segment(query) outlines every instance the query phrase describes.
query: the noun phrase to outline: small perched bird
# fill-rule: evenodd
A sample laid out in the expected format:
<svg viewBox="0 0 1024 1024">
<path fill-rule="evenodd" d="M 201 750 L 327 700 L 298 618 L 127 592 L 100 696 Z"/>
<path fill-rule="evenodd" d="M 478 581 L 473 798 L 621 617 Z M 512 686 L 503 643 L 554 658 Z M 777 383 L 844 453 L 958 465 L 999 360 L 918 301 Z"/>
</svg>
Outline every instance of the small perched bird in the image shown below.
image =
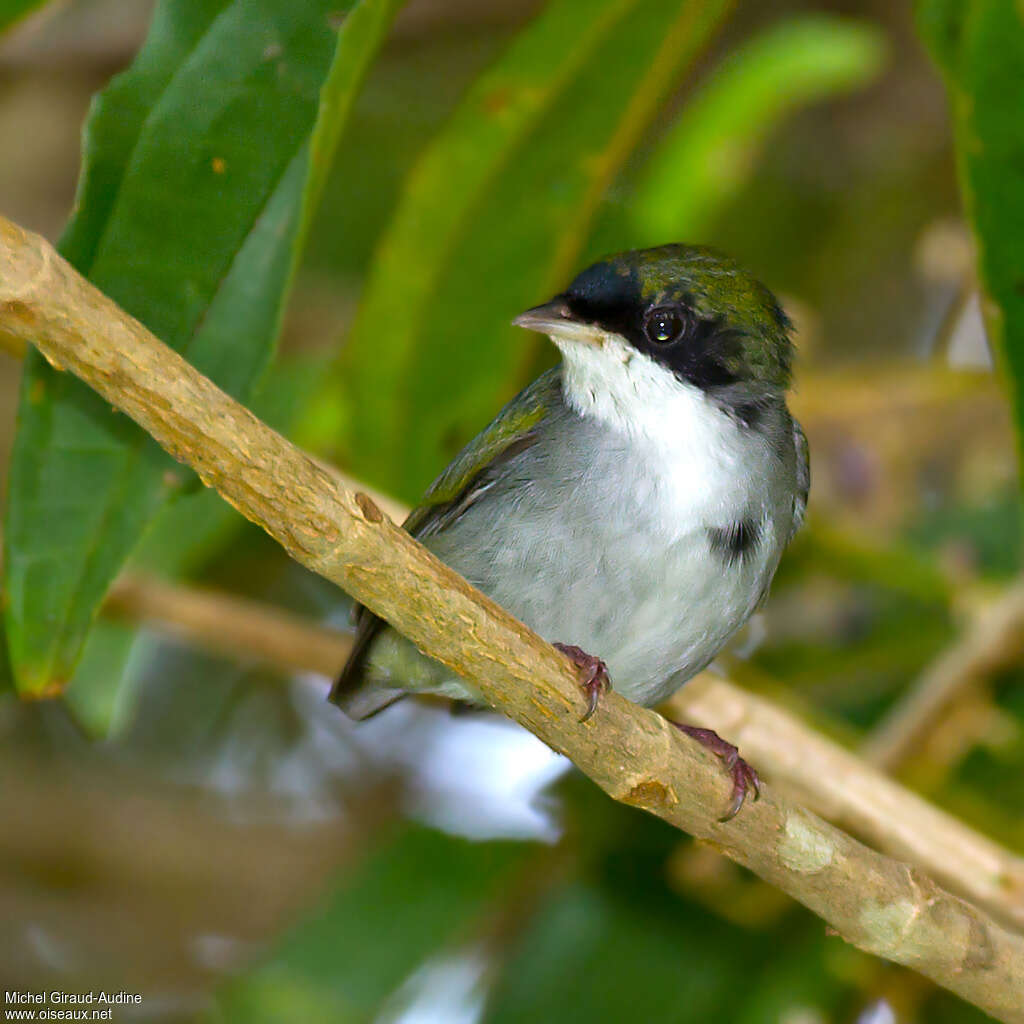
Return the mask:
<svg viewBox="0 0 1024 1024">
<path fill-rule="evenodd" d="M 729 258 L 708 248 L 667 245 L 608 257 L 579 274 L 565 292 L 519 316 L 513 323 L 549 335 L 564 359 L 525 389 L 449 464 L 405 522 L 405 528 L 444 561 L 534 630 L 555 642 L 579 668 L 591 716 L 606 685 L 643 706 L 656 705 L 710 663 L 765 598 L 784 549 L 803 519 L 810 481 L 805 435 L 786 407 L 792 352 L 789 321 L 770 291 Z M 418 651 L 409 641 L 361 607 L 353 651 L 330 695 L 353 718 L 366 718 L 411 691 L 478 703 L 473 687 Z M 723 758 L 733 777 L 733 798 L 726 817 L 734 815 L 758 777 L 731 745 L 709 730 L 678 725 Z"/>
</svg>

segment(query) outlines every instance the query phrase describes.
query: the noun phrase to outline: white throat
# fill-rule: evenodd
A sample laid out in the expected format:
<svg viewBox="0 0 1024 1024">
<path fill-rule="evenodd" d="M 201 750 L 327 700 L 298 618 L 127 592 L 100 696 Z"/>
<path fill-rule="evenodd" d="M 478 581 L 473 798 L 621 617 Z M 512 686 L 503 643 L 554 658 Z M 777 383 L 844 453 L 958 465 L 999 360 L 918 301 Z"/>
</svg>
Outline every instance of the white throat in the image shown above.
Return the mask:
<svg viewBox="0 0 1024 1024">
<path fill-rule="evenodd" d="M 734 420 L 696 386 L 682 380 L 615 336 L 607 336 L 601 346 L 554 338 L 564 355 L 563 390 L 567 403 L 580 415 L 598 420 L 630 440 L 634 479 L 644 479 L 661 512 L 668 541 L 710 524 L 734 522 L 740 510 L 761 503 L 756 492 L 761 469 L 753 464 L 751 445 Z"/>
<path fill-rule="evenodd" d="M 615 335 L 605 334 L 601 345 L 551 337 L 564 355 L 563 388 L 567 402 L 581 415 L 595 418 L 621 433 L 660 444 L 687 447 L 687 440 L 708 443 L 713 435 L 734 434 L 735 426 L 721 408 L 711 401 L 701 389 L 680 379 Z"/>
</svg>

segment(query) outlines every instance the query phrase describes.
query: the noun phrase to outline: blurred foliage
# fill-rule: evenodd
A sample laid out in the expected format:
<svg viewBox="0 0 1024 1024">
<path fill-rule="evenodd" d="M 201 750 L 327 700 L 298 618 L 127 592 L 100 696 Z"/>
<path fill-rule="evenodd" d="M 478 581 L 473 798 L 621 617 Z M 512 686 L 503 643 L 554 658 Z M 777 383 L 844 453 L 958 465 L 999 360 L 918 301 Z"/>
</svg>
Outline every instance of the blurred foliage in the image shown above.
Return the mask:
<svg viewBox="0 0 1024 1024">
<path fill-rule="evenodd" d="M 47 0 L 0 0 L 0 33 L 14 25 L 37 8 L 42 6 Z"/>
<path fill-rule="evenodd" d="M 99 620 L 93 623 L 73 678 L 65 693 L 66 702 L 82 730 L 97 738 L 119 730 L 129 720 L 144 662 L 140 659 L 147 637 L 123 622 Z M 192 490 L 160 509 L 130 559 L 131 569 L 171 578 L 189 576 L 222 550 L 244 523 L 242 517 L 213 490 Z M 277 430 L 287 431 L 304 399 L 308 396 L 326 368 L 323 355 L 293 357 L 260 382 L 249 405 L 258 416 Z"/>
<path fill-rule="evenodd" d="M 631 209 L 639 244 L 657 244 L 667 238 L 704 239 L 724 206 L 751 176 L 766 138 L 786 115 L 803 106 L 865 85 L 880 72 L 885 50 L 884 37 L 872 26 L 810 15 L 775 24 L 732 53 L 688 104 L 651 157 L 642 174 Z"/>
<path fill-rule="evenodd" d="M 989 338 L 1002 358 L 1012 403 L 1016 412 L 1019 454 L 1024 457 L 1024 218 L 1024 123 L 1020 115 L 1024 89 L 1024 10 L 1013 0 L 921 0 L 917 10 L 922 34 L 944 72 L 949 89 L 956 133 L 959 170 L 967 210 L 973 221 L 978 249 L 978 271 L 989 300 L 985 310 Z"/>
<path fill-rule="evenodd" d="M 336 46 L 331 20 L 339 13 L 333 3 L 242 0 L 218 5 L 198 0 L 159 5 L 147 43 L 133 66 L 99 97 L 87 127 L 85 163 L 74 217 L 61 242 L 62 254 L 97 285 L 235 397 L 248 398 L 272 356 L 282 311 L 310 207 L 323 182 L 332 149 L 355 90 L 397 3 L 380 0 L 346 21 Z M 15 678 L 21 691 L 34 694 L 58 692 L 67 684 L 104 593 L 159 507 L 189 483 L 159 446 L 76 379 L 55 370 L 33 351 L 26 359 L 5 535 L 6 619 Z M 320 101 L 320 91 L 336 49 L 338 64 Z"/>
<path fill-rule="evenodd" d="M 758 937 L 727 937 L 728 927 L 700 911 L 688 910 L 684 927 L 676 920 L 681 908 L 671 902 L 651 906 L 651 887 L 624 888 L 583 882 L 564 887 L 545 906 L 514 948 L 490 997 L 484 1020 L 503 1023 L 558 1019 L 560 1008 L 570 1005 L 581 1020 L 660 1020 L 682 1022 L 705 1019 L 720 1013 L 733 1020 L 741 1004 L 743 989 L 737 985 L 745 961 L 756 956 Z M 679 964 L 700 961 L 701 970 L 680 975 Z"/>
<path fill-rule="evenodd" d="M 364 863 L 349 873 L 337 892 L 326 897 L 321 907 L 281 944 L 271 961 L 225 991 L 214 1019 L 256 1024 L 294 1021 L 298 1012 L 308 1020 L 344 1022 L 370 1020 L 396 988 L 427 959 L 440 955 L 456 940 L 470 938 L 472 929 L 531 853 L 529 844 L 497 843 L 476 844 L 415 827 L 385 841 L 382 849 L 368 850 Z M 382 906 L 393 908 L 384 916 Z"/>
<path fill-rule="evenodd" d="M 810 523 L 785 559 L 764 614 L 765 640 L 729 665 L 737 678 L 855 745 L 958 633 L 965 605 L 1021 570 L 1020 504 L 1012 479 L 1009 438 L 983 374 L 928 376 L 969 279 L 952 257 L 924 265 L 922 236 L 957 213 L 941 86 L 926 66 L 902 5 L 583 0 L 410 3 L 378 56 L 398 0 L 329 5 L 310 0 L 160 0 L 143 50 L 101 93 L 87 127 L 82 185 L 62 248 L 92 279 L 280 430 L 409 500 L 551 353 L 507 321 L 560 286 L 589 254 L 685 235 L 732 249 L 789 300 L 800 329 L 799 393 L 815 466 Z M 333 588 L 295 566 L 268 540 L 68 378 L 29 358 L 11 473 L 5 613 L 21 688 L 38 691 L 68 672 L 89 637 L 62 704 L 0 698 L 0 776 L 21 781 L 0 789 L 0 957 L 8 987 L 140 987 L 148 1020 L 341 1021 L 722 1020 L 750 1024 L 852 1024 L 878 997 L 887 999 L 901 1024 L 971 1024 L 981 1016 L 913 975 L 851 950 L 778 893 L 661 823 L 614 804 L 579 776 L 517 775 L 532 754 L 492 726 L 406 705 L 354 731 L 323 709 L 321 688 L 92 616 L 121 564 L 230 590 L 340 624 L 347 610 Z M 919 24 L 946 69 L 986 284 L 1005 315 L 1005 367 L 1019 370 L 1019 200 L 1013 189 L 1023 32 L 1009 1 L 955 3 L 921 3 Z M 956 715 L 907 771 L 938 802 L 1014 848 L 1024 850 L 1024 676 L 1008 671 L 957 715 L 987 715 L 984 734 Z M 73 87 L 91 91 L 130 58 L 107 25 L 108 52 Z M 538 790 L 533 831 L 500 817 Z M 308 234 L 309 244 L 276 356 L 278 324 Z M 0 72 L 0 111 L 21 70 L 25 56 Z M 963 720 L 984 742 L 949 742 Z M 429 825 L 500 837 L 473 842 Z"/>
<path fill-rule="evenodd" d="M 0 697 L 10 693 L 14 692 L 14 682 L 10 670 L 10 661 L 7 646 L 6 630 L 0 622 Z"/>
<path fill-rule="evenodd" d="M 358 474 L 408 500 L 414 499 L 446 460 L 483 424 L 524 371 L 522 356 L 510 341 L 509 320 L 553 290 L 575 264 L 597 202 L 682 68 L 694 56 L 727 6 L 725 2 L 680 4 L 677 0 L 553 0 L 517 39 L 500 60 L 476 81 L 452 118 L 417 163 L 373 264 L 360 310 L 346 343 L 340 372 L 330 384 L 347 396 L 344 424 L 327 424 L 344 435 L 344 461 Z M 528 215 L 509 216 L 528 200 Z"/>
</svg>

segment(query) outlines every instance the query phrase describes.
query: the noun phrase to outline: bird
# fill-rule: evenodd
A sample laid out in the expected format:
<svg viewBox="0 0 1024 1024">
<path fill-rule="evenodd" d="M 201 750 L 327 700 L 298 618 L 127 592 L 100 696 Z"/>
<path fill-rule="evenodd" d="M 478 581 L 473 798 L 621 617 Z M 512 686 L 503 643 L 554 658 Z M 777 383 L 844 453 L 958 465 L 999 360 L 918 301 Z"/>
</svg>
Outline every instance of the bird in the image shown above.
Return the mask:
<svg viewBox="0 0 1024 1024">
<path fill-rule="evenodd" d="M 577 669 L 591 718 L 608 686 L 641 706 L 656 706 L 711 662 L 765 599 L 784 550 L 805 517 L 810 478 L 807 438 L 787 407 L 793 360 L 792 324 L 772 292 L 729 256 L 704 246 L 669 244 L 607 256 L 580 272 L 564 291 L 519 315 L 512 323 L 549 336 L 562 360 L 527 386 L 447 465 L 403 524 L 404 528 L 444 562 L 565 653 Z M 424 693 L 480 705 L 478 692 L 366 609 L 357 605 L 356 635 L 350 655 L 329 696 L 354 720 L 375 714 L 408 693 Z M 758 774 L 729 743 L 710 730 L 673 722 L 721 758 L 734 781 L 726 821 L 738 812 L 751 788 L 759 795 Z"/>
</svg>

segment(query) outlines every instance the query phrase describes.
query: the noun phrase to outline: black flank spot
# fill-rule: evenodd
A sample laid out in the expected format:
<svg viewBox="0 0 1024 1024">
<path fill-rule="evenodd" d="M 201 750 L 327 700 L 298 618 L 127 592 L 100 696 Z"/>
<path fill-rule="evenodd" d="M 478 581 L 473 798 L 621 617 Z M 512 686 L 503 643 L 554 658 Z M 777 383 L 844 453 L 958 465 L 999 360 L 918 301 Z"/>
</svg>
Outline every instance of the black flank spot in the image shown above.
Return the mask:
<svg viewBox="0 0 1024 1024">
<path fill-rule="evenodd" d="M 757 429 L 761 425 L 765 411 L 764 403 L 754 401 L 738 403 L 733 409 L 734 416 L 743 427 L 749 430 Z"/>
<path fill-rule="evenodd" d="M 714 527 L 707 529 L 712 551 L 721 557 L 729 566 L 743 560 L 758 544 L 760 537 L 760 528 L 754 520 L 747 518 L 732 523 L 725 527 Z"/>
</svg>

